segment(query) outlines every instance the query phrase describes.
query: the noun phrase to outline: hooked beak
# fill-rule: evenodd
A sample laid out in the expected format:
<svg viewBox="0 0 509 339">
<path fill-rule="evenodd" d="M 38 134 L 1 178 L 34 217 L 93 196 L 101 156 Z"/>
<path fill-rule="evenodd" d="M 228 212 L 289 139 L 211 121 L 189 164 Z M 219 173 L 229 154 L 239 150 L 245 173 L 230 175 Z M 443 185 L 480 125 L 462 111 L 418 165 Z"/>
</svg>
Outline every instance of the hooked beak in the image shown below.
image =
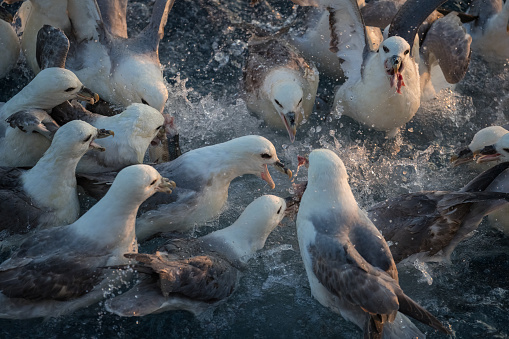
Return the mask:
<svg viewBox="0 0 509 339">
<path fill-rule="evenodd" d="M 295 112 L 289 112 L 285 114 L 281 114 L 281 117 L 284 123 L 290 138 L 291 143 L 295 142 L 295 137 L 297 129 L 296 122 L 296 116 Z"/>
<path fill-rule="evenodd" d="M 103 129 L 99 129 L 97 134 L 96 139 L 99 139 L 114 135 L 114 132 L 110 130 Z M 95 144 L 94 138 L 89 145 L 89 149 L 93 149 L 98 151 L 103 152 L 107 149 L 106 148 L 96 143 Z"/>
<path fill-rule="evenodd" d="M 482 163 L 500 160 L 501 154 L 496 151 L 495 145 L 485 146 L 479 153 L 482 155 L 477 158 L 476 162 L 478 163 Z"/>
<path fill-rule="evenodd" d="M 477 154 L 480 152 L 478 151 L 473 152 L 467 147 L 458 152 L 458 153 L 452 156 L 451 157 L 450 161 L 453 167 L 455 167 L 473 160 Z"/>
<path fill-rule="evenodd" d="M 77 94 L 78 99 L 85 101 L 93 105 L 95 103 L 99 100 L 99 96 L 98 94 L 93 92 L 87 88 L 83 86 L 79 92 Z"/>
<path fill-rule="evenodd" d="M 98 139 L 105 138 L 110 136 L 114 136 L 115 135 L 113 131 L 112 130 L 100 129 L 99 128 L 98 133 L 96 138 Z"/>
<path fill-rule="evenodd" d="M 394 73 L 395 74 L 398 72 L 402 64 L 402 59 L 400 56 L 394 55 L 388 60 L 390 60 L 391 66 Z"/>
<path fill-rule="evenodd" d="M 172 190 L 176 188 L 176 186 L 175 182 L 168 179 L 162 176 L 160 184 L 156 187 L 156 191 L 158 192 L 170 194 L 172 193 Z"/>
<path fill-rule="evenodd" d="M 271 189 L 274 189 L 276 185 L 275 184 L 269 172 L 266 164 L 263 165 L 263 170 L 260 176 L 264 180 L 268 183 Z M 278 160 L 273 164 L 277 170 L 285 174 L 290 178 L 292 177 L 292 171 L 288 169 Z"/>
</svg>

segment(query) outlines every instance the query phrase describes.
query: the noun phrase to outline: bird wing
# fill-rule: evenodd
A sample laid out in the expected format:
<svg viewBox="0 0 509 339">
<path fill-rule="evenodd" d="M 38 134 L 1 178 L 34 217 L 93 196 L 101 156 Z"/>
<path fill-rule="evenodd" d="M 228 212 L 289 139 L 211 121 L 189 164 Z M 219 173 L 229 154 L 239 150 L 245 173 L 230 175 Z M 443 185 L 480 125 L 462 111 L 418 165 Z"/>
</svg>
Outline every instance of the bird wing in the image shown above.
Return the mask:
<svg viewBox="0 0 509 339">
<path fill-rule="evenodd" d="M 38 225 L 40 217 L 44 212 L 34 205 L 31 199 L 23 190 L 21 176 L 24 172 L 24 170 L 8 167 L 0 167 L 0 220 L 3 220 L 0 224 L 0 238 L 11 235 L 15 233 L 26 233 L 33 227 Z"/>
<path fill-rule="evenodd" d="M 230 296 L 233 292 L 238 279 L 238 270 L 231 265 L 227 260 L 215 255 L 202 255 L 180 260 L 168 260 L 164 252 L 158 252 L 155 254 L 130 254 L 125 256 L 136 260 L 141 264 L 133 266 L 136 269 L 141 267 L 142 272 L 148 268 L 158 275 L 158 284 L 163 295 L 167 297 L 173 294 L 182 295 L 192 299 L 211 302 L 220 300 Z"/>
<path fill-rule="evenodd" d="M 5 121 L 13 128 L 18 128 L 22 131 L 26 133 L 38 133 L 44 136 L 48 139 L 51 140 L 58 129 L 59 125 L 46 111 L 39 109 L 34 108 L 30 108 L 15 113 L 10 115 Z"/>
<path fill-rule="evenodd" d="M 152 15 L 149 23 L 143 30 L 136 38 L 134 44 L 147 51 L 157 53 L 159 44 L 159 41 L 163 38 L 164 34 L 164 28 L 167 22 L 168 15 L 172 8 L 175 0 L 156 0 L 152 11 Z"/>
<path fill-rule="evenodd" d="M 379 28 L 384 29 L 390 24 L 397 13 L 399 9 L 404 2 L 404 0 L 394 1 L 373 0 L 368 2 L 365 6 L 361 8 L 361 12 L 365 23 L 368 26 L 378 27 Z"/>
<path fill-rule="evenodd" d="M 75 299 L 83 295 L 92 290 L 95 285 L 102 279 L 101 271 L 97 266 L 97 262 L 95 258 L 85 257 L 68 257 L 60 255 L 42 259 L 34 259 L 28 262 L 24 261 L 22 265 L 9 269 L 0 271 L 0 291 L 6 296 L 12 298 L 19 298 L 36 301 L 41 300 L 57 300 L 62 301 Z"/>
<path fill-rule="evenodd" d="M 367 312 L 374 314 L 390 314 L 398 311 L 398 302 L 394 289 L 398 284 L 384 272 L 373 267 L 360 256 L 351 243 L 340 244 L 336 239 L 325 236 L 317 236 L 316 242 L 308 248 L 311 255 L 313 272 L 321 283 L 332 293 L 363 309 Z"/>
<path fill-rule="evenodd" d="M 336 54 L 340 60 L 342 69 L 350 81 L 355 81 L 361 77 L 362 67 L 366 58 L 369 54 L 372 44 L 368 39 L 363 19 L 356 0 L 342 0 L 333 6 L 327 8 L 330 13 L 329 22 L 331 34 L 330 50 Z"/>
<path fill-rule="evenodd" d="M 494 180 L 506 170 L 509 166 L 509 162 L 503 162 L 483 172 L 477 176 L 461 189 L 462 192 L 472 192 L 483 191 L 491 185 Z"/>
<path fill-rule="evenodd" d="M 447 81 L 452 84 L 458 83 L 465 75 L 469 65 L 471 52 L 470 47 L 472 40 L 471 36 L 467 33 L 455 11 L 446 16 L 435 21 L 431 26 L 427 33 L 421 48 L 424 61 L 430 68 L 436 59 Z"/>
<path fill-rule="evenodd" d="M 127 7 L 127 0 L 96 0 L 98 5 L 105 29 L 109 30 L 110 33 L 116 36 L 123 38 L 127 38 L 127 23 L 126 19 Z"/>
<path fill-rule="evenodd" d="M 41 70 L 43 69 L 52 67 L 65 68 L 66 59 L 69 48 L 69 41 L 63 30 L 49 25 L 44 25 L 39 31 L 37 35 L 36 50 L 36 60 Z"/>
</svg>

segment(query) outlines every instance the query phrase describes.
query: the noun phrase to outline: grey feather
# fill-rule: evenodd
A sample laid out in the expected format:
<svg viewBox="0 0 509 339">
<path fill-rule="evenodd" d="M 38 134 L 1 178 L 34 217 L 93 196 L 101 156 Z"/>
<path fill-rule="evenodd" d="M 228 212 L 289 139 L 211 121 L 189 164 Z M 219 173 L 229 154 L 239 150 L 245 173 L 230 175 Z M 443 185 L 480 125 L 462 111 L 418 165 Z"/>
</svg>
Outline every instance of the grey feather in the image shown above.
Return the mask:
<svg viewBox="0 0 509 339">
<path fill-rule="evenodd" d="M 472 39 L 467 33 L 456 13 L 453 12 L 444 17 L 437 20 L 433 23 L 427 33 L 421 48 L 425 63 L 430 68 L 434 61 L 436 59 L 447 81 L 452 84 L 458 83 L 465 75 L 469 65 L 471 52 L 470 47 Z"/>
<path fill-rule="evenodd" d="M 128 38 L 127 31 L 126 13 L 127 11 L 127 0 L 96 0 L 99 8 L 105 29 L 109 30 L 110 33 L 118 37 L 124 38 Z"/>
<path fill-rule="evenodd" d="M 69 48 L 69 41 L 66 35 L 61 29 L 53 27 L 49 25 L 44 25 L 39 31 L 37 35 L 36 52 L 36 60 L 41 70 L 47 68 L 54 67 L 65 68 L 66 59 Z"/>
</svg>

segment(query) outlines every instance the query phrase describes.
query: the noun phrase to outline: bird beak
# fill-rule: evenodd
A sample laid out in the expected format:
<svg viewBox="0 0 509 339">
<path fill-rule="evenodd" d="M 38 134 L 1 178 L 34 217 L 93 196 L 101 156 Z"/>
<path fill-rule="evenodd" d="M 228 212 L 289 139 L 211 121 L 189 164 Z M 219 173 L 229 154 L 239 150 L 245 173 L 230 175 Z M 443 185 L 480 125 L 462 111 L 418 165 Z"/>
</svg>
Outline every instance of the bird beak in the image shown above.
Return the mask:
<svg viewBox="0 0 509 339">
<path fill-rule="evenodd" d="M 390 58 L 391 65 L 394 72 L 395 75 L 399 70 L 402 64 L 402 59 L 400 56 L 394 55 Z"/>
<path fill-rule="evenodd" d="M 480 151 L 473 152 L 467 147 L 461 150 L 456 154 L 451 157 L 450 161 L 453 167 L 466 163 L 474 159 L 474 158 L 479 152 Z"/>
<path fill-rule="evenodd" d="M 295 112 L 289 112 L 285 114 L 281 114 L 281 117 L 284 123 L 290 138 L 291 143 L 295 142 L 295 137 L 297 128 L 296 123 L 296 116 Z"/>
<path fill-rule="evenodd" d="M 175 182 L 168 179 L 162 176 L 160 184 L 156 187 L 156 191 L 158 192 L 170 194 L 172 193 L 172 190 L 176 188 L 176 186 Z"/>
<path fill-rule="evenodd" d="M 110 136 L 114 136 L 114 132 L 112 130 L 100 129 L 99 128 L 96 138 L 98 139 L 105 138 Z"/>
<path fill-rule="evenodd" d="M 77 94 L 78 99 L 85 101 L 93 105 L 95 103 L 99 100 L 99 96 L 98 94 L 93 92 L 87 88 L 83 86 L 79 92 Z"/>
<path fill-rule="evenodd" d="M 483 163 L 488 162 L 495 161 L 500 159 L 501 154 L 496 151 L 495 145 L 485 146 L 479 153 L 482 155 L 477 158 L 476 162 L 479 163 Z"/>
<path fill-rule="evenodd" d="M 291 179 L 293 174 L 292 175 L 292 171 L 284 166 L 283 162 L 282 164 L 279 160 L 275 162 L 274 165 L 277 170 L 285 174 Z"/>
</svg>

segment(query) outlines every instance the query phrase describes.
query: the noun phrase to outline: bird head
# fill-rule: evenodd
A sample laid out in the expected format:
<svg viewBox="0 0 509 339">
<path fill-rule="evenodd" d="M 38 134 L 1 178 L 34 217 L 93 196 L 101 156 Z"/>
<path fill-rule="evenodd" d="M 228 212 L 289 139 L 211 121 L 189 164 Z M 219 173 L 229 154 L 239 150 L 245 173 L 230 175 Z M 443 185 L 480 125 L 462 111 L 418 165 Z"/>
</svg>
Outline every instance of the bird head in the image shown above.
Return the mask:
<svg viewBox="0 0 509 339">
<path fill-rule="evenodd" d="M 381 43 L 379 47 L 379 52 L 387 75 L 388 75 L 391 87 L 396 87 L 397 93 L 401 94 L 401 87 L 405 86 L 405 85 L 402 73 L 408 62 L 411 62 L 410 55 L 410 46 L 407 41 L 402 38 L 397 36 L 393 36 L 388 38 Z"/>
</svg>

